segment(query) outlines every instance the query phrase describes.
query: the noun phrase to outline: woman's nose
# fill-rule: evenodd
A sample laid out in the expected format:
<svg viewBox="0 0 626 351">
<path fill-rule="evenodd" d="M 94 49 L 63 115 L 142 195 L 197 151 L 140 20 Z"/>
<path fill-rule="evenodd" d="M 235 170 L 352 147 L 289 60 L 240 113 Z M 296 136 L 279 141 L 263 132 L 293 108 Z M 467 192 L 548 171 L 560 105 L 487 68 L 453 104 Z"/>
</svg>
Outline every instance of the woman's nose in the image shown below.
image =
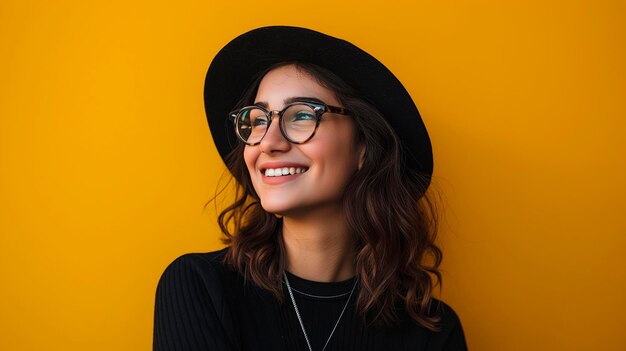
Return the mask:
<svg viewBox="0 0 626 351">
<path fill-rule="evenodd" d="M 291 143 L 283 136 L 280 130 L 280 119 L 278 114 L 276 111 L 272 111 L 271 122 L 266 133 L 262 139 L 259 145 L 262 152 L 266 153 L 281 152 L 287 151 L 291 147 Z"/>
</svg>

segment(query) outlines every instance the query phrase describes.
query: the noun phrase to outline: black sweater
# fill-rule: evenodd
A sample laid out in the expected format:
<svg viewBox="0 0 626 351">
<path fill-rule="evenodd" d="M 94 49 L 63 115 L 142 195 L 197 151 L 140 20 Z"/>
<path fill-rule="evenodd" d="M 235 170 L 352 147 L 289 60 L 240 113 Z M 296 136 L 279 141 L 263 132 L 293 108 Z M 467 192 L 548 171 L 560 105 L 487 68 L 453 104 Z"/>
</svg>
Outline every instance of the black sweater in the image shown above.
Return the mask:
<svg viewBox="0 0 626 351">
<path fill-rule="evenodd" d="M 221 260 L 225 250 L 215 252 L 187 254 L 179 257 L 166 268 L 158 283 L 156 294 L 153 347 L 154 351 L 209 350 L 309 350 L 286 288 L 284 302 L 280 303 L 267 291 L 245 282 L 241 275 L 225 266 Z M 330 351 L 341 350 L 442 350 L 453 351 L 467 349 L 461 324 L 455 312 L 443 302 L 434 299 L 430 313 L 440 315 L 440 332 L 430 332 L 405 318 L 401 326 L 389 329 L 379 329 L 366 326 L 354 310 L 358 285 L 326 349 Z M 306 280 L 288 273 L 288 278 L 308 336 L 314 351 L 321 351 L 346 302 L 355 278 L 340 282 L 324 283 Z"/>
</svg>

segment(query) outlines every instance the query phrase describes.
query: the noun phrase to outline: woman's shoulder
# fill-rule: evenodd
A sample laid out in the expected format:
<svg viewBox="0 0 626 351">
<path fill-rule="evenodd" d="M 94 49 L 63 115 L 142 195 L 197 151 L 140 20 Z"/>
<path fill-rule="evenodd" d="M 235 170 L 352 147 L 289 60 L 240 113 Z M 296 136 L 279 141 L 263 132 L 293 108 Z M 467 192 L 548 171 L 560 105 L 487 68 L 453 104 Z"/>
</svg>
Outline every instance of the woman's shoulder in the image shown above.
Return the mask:
<svg viewBox="0 0 626 351">
<path fill-rule="evenodd" d="M 431 316 L 439 318 L 439 322 L 437 323 L 438 331 L 430 333 L 428 345 L 428 350 L 467 350 L 467 347 L 461 322 L 459 316 L 451 306 L 439 299 L 432 298 L 428 314 Z"/>
<path fill-rule="evenodd" d="M 228 267 L 224 262 L 224 258 L 228 248 L 224 248 L 216 251 L 200 253 L 201 252 L 187 253 L 183 254 L 174 259 L 165 269 L 160 280 L 162 281 L 168 278 L 178 278 L 187 277 L 188 279 L 199 280 L 209 286 L 218 284 L 236 277 L 237 273 Z"/>
<path fill-rule="evenodd" d="M 439 317 L 440 319 L 439 325 L 442 329 L 445 327 L 450 327 L 461 323 L 457 313 L 455 311 L 450 305 L 441 300 L 436 298 L 432 298 L 428 314 L 431 316 Z"/>
<path fill-rule="evenodd" d="M 196 265 L 203 265 L 208 264 L 212 266 L 219 265 L 223 265 L 223 259 L 228 249 L 229 248 L 224 248 L 219 250 L 208 252 L 198 252 L 186 253 L 181 255 L 177 257 L 170 263 L 168 267 L 179 264 Z"/>
<path fill-rule="evenodd" d="M 163 271 L 156 288 L 155 311 L 155 349 L 176 344 L 181 348 L 189 348 L 189 340 L 193 339 L 199 342 L 207 342 L 197 347 L 205 349 L 232 349 L 226 345 L 237 345 L 236 332 L 232 322 L 233 314 L 231 310 L 233 296 L 238 296 L 235 282 L 237 273 L 227 268 L 223 261 L 226 249 L 204 253 L 189 253 L 178 256 Z M 202 330 L 206 339 L 199 340 L 197 330 Z M 191 330 L 185 326 L 194 326 Z"/>
</svg>

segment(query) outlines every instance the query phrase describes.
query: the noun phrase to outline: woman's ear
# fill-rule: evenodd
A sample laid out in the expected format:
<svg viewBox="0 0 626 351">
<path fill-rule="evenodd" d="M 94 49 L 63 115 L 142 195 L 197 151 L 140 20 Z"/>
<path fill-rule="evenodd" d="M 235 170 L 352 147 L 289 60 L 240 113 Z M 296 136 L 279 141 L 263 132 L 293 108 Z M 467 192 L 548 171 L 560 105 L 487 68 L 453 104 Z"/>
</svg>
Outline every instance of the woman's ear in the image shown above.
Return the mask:
<svg viewBox="0 0 626 351">
<path fill-rule="evenodd" d="M 358 170 L 360 171 L 363 165 L 365 157 L 366 148 L 365 143 L 361 143 L 359 147 L 359 153 Z"/>
</svg>

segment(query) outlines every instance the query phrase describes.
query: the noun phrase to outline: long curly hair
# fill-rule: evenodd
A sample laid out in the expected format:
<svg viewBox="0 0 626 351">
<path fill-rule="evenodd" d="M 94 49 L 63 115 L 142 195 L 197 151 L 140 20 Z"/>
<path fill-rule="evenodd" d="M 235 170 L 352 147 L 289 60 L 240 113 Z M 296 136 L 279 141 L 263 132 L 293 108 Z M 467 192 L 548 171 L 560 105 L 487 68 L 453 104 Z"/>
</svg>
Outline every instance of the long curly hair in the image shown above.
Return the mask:
<svg viewBox="0 0 626 351">
<path fill-rule="evenodd" d="M 357 311 L 369 325 L 392 327 L 399 324 L 405 316 L 429 330 L 436 331 L 439 318 L 428 314 L 434 288 L 441 285 L 440 264 L 444 255 L 435 242 L 438 224 L 438 212 L 431 191 L 426 192 L 431 180 L 429 174 L 420 174 L 405 167 L 403 150 L 397 135 L 381 113 L 334 73 L 322 67 L 306 62 L 291 61 L 276 64 L 259 73 L 234 109 L 253 104 L 261 79 L 271 70 L 284 65 L 293 64 L 301 71 L 313 77 L 323 86 L 333 91 L 340 103 L 353 114 L 359 142 L 363 142 L 366 148 L 364 162 L 345 190 L 343 200 L 349 230 L 356 240 L 356 271 L 361 282 L 357 300 Z M 228 247 L 224 260 L 256 285 L 271 292 L 279 301 L 283 301 L 282 275 L 285 269 L 285 248 L 282 238 L 281 219 L 264 210 L 254 189 L 243 157 L 244 143 L 239 143 L 225 160 L 236 182 L 235 200 L 218 215 L 218 222 L 224 236 L 222 240 Z"/>
</svg>

